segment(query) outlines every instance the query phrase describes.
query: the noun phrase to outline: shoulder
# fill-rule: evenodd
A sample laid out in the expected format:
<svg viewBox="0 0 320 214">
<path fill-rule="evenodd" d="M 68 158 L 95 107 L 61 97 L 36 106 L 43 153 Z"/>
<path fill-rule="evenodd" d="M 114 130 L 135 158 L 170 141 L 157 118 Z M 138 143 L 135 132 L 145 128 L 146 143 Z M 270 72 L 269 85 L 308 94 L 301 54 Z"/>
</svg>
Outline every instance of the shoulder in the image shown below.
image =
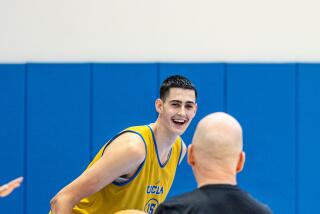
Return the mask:
<svg viewBox="0 0 320 214">
<path fill-rule="evenodd" d="M 254 208 L 257 212 L 258 213 L 268 214 L 272 214 L 272 211 L 269 207 L 269 206 L 263 203 L 252 197 L 252 203 Z"/>
<path fill-rule="evenodd" d="M 261 202 L 257 199 L 254 197 L 249 193 L 241 189 L 240 190 L 242 193 L 242 200 L 247 202 L 252 208 L 252 210 L 254 210 L 258 213 L 268 214 L 272 214 L 272 212 L 270 208 L 265 204 Z"/>
<path fill-rule="evenodd" d="M 146 134 L 150 134 L 151 128 L 149 125 L 143 125 L 139 126 L 132 126 L 127 128 L 122 132 L 132 132 L 137 134 L 141 136 L 145 136 Z"/>
<path fill-rule="evenodd" d="M 146 149 L 144 141 L 142 137 L 138 134 L 134 132 L 130 132 L 126 131 L 121 133 L 117 136 L 111 141 L 106 146 L 104 153 L 110 153 L 111 150 L 113 154 L 114 153 L 126 153 L 130 159 L 134 159 L 139 162 L 141 162 L 144 160 L 146 153 Z"/>
</svg>

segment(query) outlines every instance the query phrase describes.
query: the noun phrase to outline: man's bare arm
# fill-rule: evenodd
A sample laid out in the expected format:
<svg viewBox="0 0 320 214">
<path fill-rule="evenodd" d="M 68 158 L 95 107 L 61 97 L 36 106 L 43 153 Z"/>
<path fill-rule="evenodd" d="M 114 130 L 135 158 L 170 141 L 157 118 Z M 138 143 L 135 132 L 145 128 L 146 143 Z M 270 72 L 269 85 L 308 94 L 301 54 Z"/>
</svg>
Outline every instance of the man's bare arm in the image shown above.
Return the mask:
<svg viewBox="0 0 320 214">
<path fill-rule="evenodd" d="M 51 210 L 53 214 L 71 214 L 73 207 L 80 202 L 80 200 L 97 192 L 112 182 L 117 178 L 123 175 L 130 174 L 135 171 L 144 160 L 146 153 L 144 144 L 142 140 L 138 135 L 131 133 L 124 133 L 112 142 L 106 149 L 103 156 L 99 160 L 72 182 L 61 190 L 51 201 Z"/>
</svg>

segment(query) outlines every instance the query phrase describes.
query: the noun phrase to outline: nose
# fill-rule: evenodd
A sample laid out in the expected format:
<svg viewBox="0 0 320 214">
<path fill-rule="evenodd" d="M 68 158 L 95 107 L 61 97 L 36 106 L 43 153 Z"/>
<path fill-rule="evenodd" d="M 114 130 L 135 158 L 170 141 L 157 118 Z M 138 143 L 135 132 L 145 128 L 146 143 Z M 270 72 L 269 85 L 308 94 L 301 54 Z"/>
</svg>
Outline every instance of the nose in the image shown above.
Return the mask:
<svg viewBox="0 0 320 214">
<path fill-rule="evenodd" d="M 181 116 L 185 116 L 186 114 L 185 108 L 183 105 L 179 110 L 178 115 Z"/>
</svg>

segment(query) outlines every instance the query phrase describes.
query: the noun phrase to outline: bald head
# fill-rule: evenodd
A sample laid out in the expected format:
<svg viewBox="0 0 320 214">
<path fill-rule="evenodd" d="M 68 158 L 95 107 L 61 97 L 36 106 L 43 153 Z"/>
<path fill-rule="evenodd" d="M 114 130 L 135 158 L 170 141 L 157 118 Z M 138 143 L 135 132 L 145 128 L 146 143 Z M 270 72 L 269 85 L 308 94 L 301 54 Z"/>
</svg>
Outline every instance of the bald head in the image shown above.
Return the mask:
<svg viewBox="0 0 320 214">
<path fill-rule="evenodd" d="M 194 147 L 195 158 L 200 157 L 198 161 L 208 162 L 213 161 L 227 162 L 237 161 L 242 150 L 242 129 L 240 125 L 236 119 L 225 113 L 219 112 L 210 114 L 204 118 L 199 122 L 194 135 L 192 143 Z"/>
</svg>

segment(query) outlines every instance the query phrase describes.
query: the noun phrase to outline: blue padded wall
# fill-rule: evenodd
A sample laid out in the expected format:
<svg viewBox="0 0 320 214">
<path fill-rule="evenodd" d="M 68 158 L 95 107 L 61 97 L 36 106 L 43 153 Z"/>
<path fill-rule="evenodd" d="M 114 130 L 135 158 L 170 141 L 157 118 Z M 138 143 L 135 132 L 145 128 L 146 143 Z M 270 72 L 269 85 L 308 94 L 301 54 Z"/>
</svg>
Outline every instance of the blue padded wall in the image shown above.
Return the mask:
<svg viewBox="0 0 320 214">
<path fill-rule="evenodd" d="M 230 114 L 235 116 L 239 120 L 243 127 L 244 131 L 244 149 L 247 155 L 247 159 L 244 170 L 240 177 L 239 184 L 264 202 L 268 202 L 269 206 L 271 206 L 275 213 L 294 213 L 295 195 L 295 182 L 294 178 L 295 174 L 295 80 L 295 66 L 291 64 L 280 64 L 276 65 L 258 64 L 230 64 L 227 68 L 227 109 Z"/>
<path fill-rule="evenodd" d="M 244 127 L 244 146 L 247 156 L 247 160 L 244 170 L 239 176 L 239 184 L 254 196 L 266 203 L 277 213 L 299 214 L 319 212 L 316 205 L 319 200 L 320 189 L 315 183 L 320 177 L 317 167 L 317 158 L 320 154 L 318 139 L 318 122 L 320 118 L 320 64 L 249 64 L 197 63 L 104 63 L 82 64 L 49 64 L 0 65 L 0 134 L 1 156 L 0 185 L 20 175 L 25 176 L 25 182 L 7 198 L 0 198 L 0 213 L 27 214 L 48 213 L 50 199 L 65 185 L 81 174 L 95 154 L 111 136 L 129 126 L 155 122 L 157 114 L 153 103 L 159 94 L 158 90 L 163 79 L 172 74 L 181 74 L 190 78 L 198 88 L 198 113 L 183 137 L 187 145 L 191 142 L 193 132 L 198 121 L 209 112 L 226 111 L 235 116 Z M 197 186 L 185 159 L 178 169 L 169 197 L 191 190 Z"/>
<path fill-rule="evenodd" d="M 25 118 L 25 78 L 24 65 L 0 65 L 0 146 L 0 185 L 5 183 L 16 177 L 20 176 L 24 174 L 24 142 L 25 132 L 24 128 Z M 23 188 L 19 188 L 19 189 L 6 198 L 0 198 L 0 213 L 13 214 L 23 214 Z"/>
<path fill-rule="evenodd" d="M 171 75 L 179 74 L 187 77 L 196 85 L 198 94 L 197 105 L 198 103 L 198 110 L 196 116 L 183 136 L 183 139 L 187 146 L 191 143 L 193 134 L 195 130 L 196 125 L 200 119 L 210 112 L 220 111 L 224 111 L 224 72 L 225 64 L 211 64 L 160 64 L 159 69 L 160 73 L 159 86 L 165 78 Z M 168 196 L 169 198 L 173 196 L 196 188 L 196 184 L 191 168 L 187 165 L 186 156 L 176 172 L 176 177 Z"/>
<path fill-rule="evenodd" d="M 320 118 L 320 64 L 310 64 L 306 65 L 299 65 L 298 72 L 299 80 L 298 84 L 299 88 L 298 101 L 299 116 L 298 123 L 298 143 L 297 158 L 298 166 L 297 178 L 298 192 L 297 197 L 298 201 L 297 206 L 297 213 L 320 213 L 320 208 L 317 206 L 319 202 L 320 189 L 316 182 L 320 180 L 320 174 L 318 164 L 319 164 L 320 150 L 319 138 L 320 128 L 319 124 Z"/>
<path fill-rule="evenodd" d="M 92 155 L 94 156 L 107 141 L 119 132 L 128 127 L 132 126 L 148 124 L 155 121 L 156 117 L 156 113 L 154 103 L 156 97 L 157 83 L 157 68 L 155 64 L 94 64 L 92 68 L 93 72 L 93 94 L 92 98 L 93 112 L 93 124 L 92 128 L 93 132 L 93 151 Z"/>
<path fill-rule="evenodd" d="M 87 64 L 70 64 L 66 65 L 52 64 L 30 64 L 27 66 L 28 74 L 27 80 L 28 88 L 28 119 L 27 128 L 28 132 L 27 145 L 27 174 L 28 180 L 26 184 L 27 188 L 27 202 L 26 213 L 31 214 L 49 212 L 49 200 L 58 190 L 71 181 L 84 170 L 89 161 L 89 100 L 90 66 Z"/>
</svg>

